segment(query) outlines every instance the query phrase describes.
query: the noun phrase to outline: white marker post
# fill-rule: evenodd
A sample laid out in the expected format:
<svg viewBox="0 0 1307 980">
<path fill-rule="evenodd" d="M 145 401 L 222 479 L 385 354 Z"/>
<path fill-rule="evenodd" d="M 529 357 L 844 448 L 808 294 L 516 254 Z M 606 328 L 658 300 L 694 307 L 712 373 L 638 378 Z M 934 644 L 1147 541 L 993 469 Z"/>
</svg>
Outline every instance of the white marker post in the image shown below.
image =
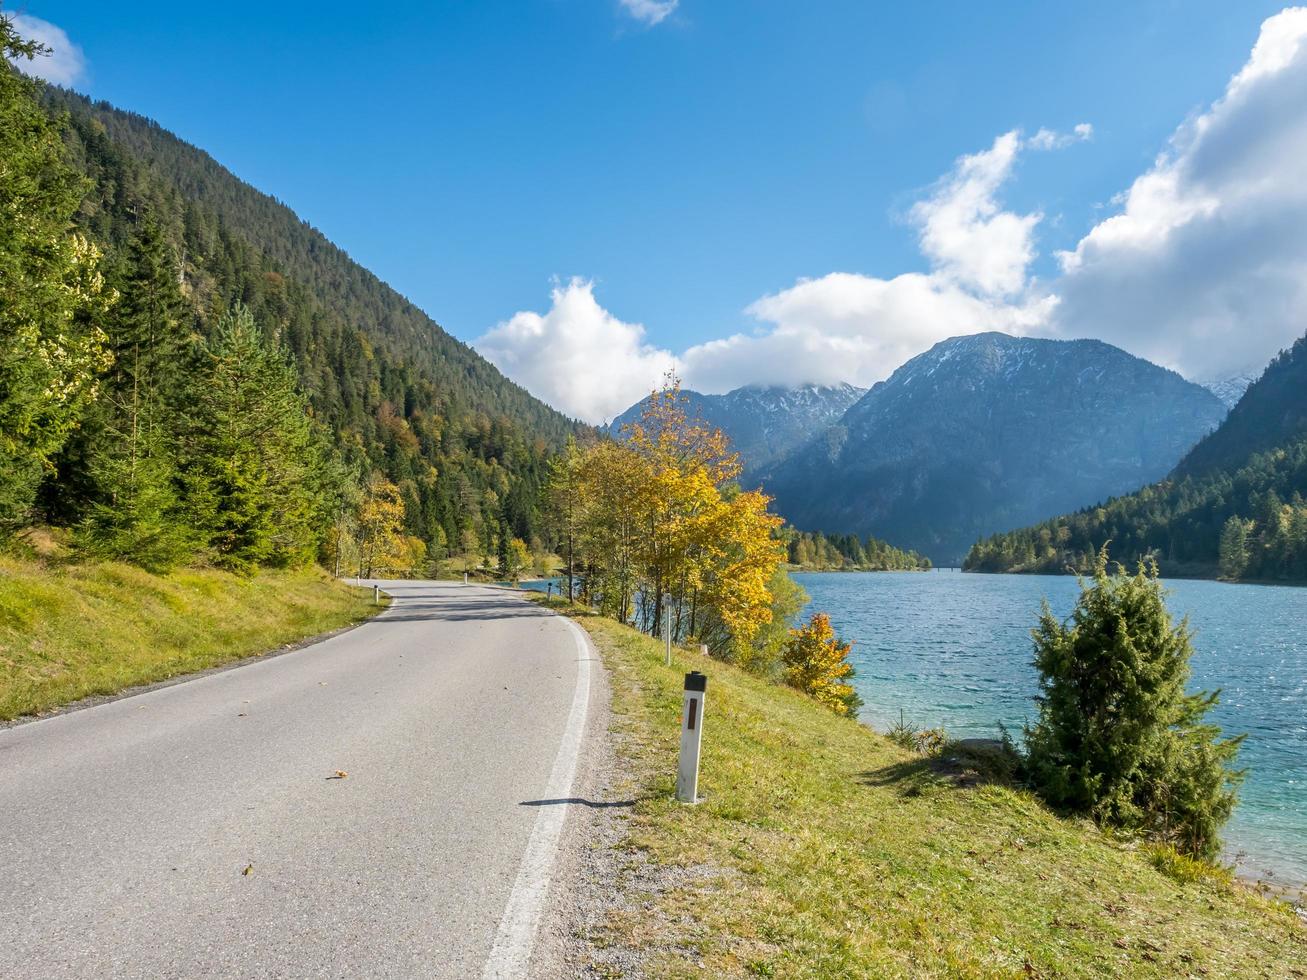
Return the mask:
<svg viewBox="0 0 1307 980">
<path fill-rule="evenodd" d="M 698 802 L 697 789 L 707 676 L 697 671 L 685 674 L 678 775 L 676 787 L 676 799 L 681 802 L 693 804 Z"/>
<path fill-rule="evenodd" d="M 374 605 L 380 605 L 380 592 L 379 585 L 375 584 L 373 585 L 374 592 Z"/>
</svg>

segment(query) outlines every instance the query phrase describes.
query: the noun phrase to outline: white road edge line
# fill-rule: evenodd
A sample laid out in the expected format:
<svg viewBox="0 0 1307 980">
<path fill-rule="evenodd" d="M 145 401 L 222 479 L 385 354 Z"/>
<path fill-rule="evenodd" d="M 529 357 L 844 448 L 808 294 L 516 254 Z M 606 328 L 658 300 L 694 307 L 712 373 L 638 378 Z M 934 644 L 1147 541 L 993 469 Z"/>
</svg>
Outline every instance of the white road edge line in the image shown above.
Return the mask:
<svg viewBox="0 0 1307 980">
<path fill-rule="evenodd" d="M 515 980 L 526 976 L 569 804 L 539 806 L 538 814 L 492 948 L 482 973 L 483 980 Z M 588 709 L 590 690 L 590 662 L 593 655 L 586 633 L 567 616 L 559 616 L 573 634 L 579 656 L 576 687 L 567 723 L 545 794 L 546 799 L 566 799 L 571 796 Z"/>
</svg>

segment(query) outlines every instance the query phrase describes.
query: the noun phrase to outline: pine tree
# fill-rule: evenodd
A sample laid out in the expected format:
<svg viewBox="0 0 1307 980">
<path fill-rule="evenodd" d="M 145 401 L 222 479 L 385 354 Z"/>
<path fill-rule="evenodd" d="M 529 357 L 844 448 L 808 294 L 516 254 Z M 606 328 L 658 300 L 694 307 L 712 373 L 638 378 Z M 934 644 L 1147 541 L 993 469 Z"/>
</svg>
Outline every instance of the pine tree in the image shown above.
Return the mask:
<svg viewBox="0 0 1307 980">
<path fill-rule="evenodd" d="M 511 537 L 507 520 L 501 518 L 496 544 L 497 572 L 501 578 L 508 578 L 511 571 Z"/>
<path fill-rule="evenodd" d="M 1248 537 L 1248 523 L 1237 515 L 1232 515 L 1227 521 L 1222 531 L 1219 547 L 1219 557 L 1222 578 L 1237 580 L 1245 573 L 1249 560 Z"/>
<path fill-rule="evenodd" d="M 1092 580 L 1086 583 L 1069 622 L 1058 622 L 1046 605 L 1034 638 L 1040 687 L 1038 722 L 1026 731 L 1029 768 L 1035 785 L 1052 806 L 1090 816 L 1103 824 L 1158 838 L 1195 857 L 1212 858 L 1219 852 L 1219 829 L 1231 813 L 1241 773 L 1229 769 L 1242 738 L 1220 740 L 1220 730 L 1202 719 L 1216 702 L 1218 693 L 1186 694 L 1192 646 L 1187 622 L 1173 623 L 1155 567 L 1140 566 L 1136 574 L 1109 573 L 1106 548 L 1098 553 Z"/>
<path fill-rule="evenodd" d="M 283 565 L 302 563 L 313 558 L 330 522 L 330 472 L 324 463 L 324 448 L 314 431 L 295 370 L 284 353 L 268 339 L 245 307 L 237 306 L 218 323 L 213 337 L 199 350 L 198 363 L 192 371 L 182 449 L 181 478 L 191 522 L 201 531 L 217 565 L 247 572 L 258 564 Z"/>
<path fill-rule="evenodd" d="M 86 402 L 95 396 L 95 375 L 109 363 L 99 319 L 114 298 L 103 286 L 98 250 L 86 238 L 70 232 L 70 220 L 88 186 L 66 162 L 60 132 L 37 103 L 34 84 L 10 65 L 8 59 L 31 58 L 46 52 L 41 46 L 18 37 L 9 18 L 0 13 L 0 534 L 11 533 L 29 520 L 39 481 L 54 470 L 53 459 L 75 427 Z"/>
<path fill-rule="evenodd" d="M 115 361 L 101 382 L 101 397 L 87 419 L 83 444 L 92 505 L 82 530 L 83 542 L 95 553 L 124 558 L 152 568 L 166 568 L 186 558 L 196 548 L 195 536 L 180 514 L 176 490 L 176 411 L 184 337 L 184 305 L 172 256 L 153 219 L 143 218 L 130 242 L 121 275 L 114 277 L 120 299 L 107 322 L 109 342 Z"/>
</svg>

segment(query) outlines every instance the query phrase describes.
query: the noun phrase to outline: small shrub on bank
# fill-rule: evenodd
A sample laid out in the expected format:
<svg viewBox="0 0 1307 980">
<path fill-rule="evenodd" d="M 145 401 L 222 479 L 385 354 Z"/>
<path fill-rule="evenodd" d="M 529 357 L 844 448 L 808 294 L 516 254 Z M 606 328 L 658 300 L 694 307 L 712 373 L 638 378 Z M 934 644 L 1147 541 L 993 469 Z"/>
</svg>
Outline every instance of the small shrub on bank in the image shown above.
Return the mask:
<svg viewBox="0 0 1307 980">
<path fill-rule="evenodd" d="M 950 742 L 945 731 L 941 728 L 922 728 L 910 721 L 905 720 L 901 710 L 899 720 L 885 734 L 890 741 L 905 749 L 927 755 L 935 755 L 942 751 Z"/>
<path fill-rule="evenodd" d="M 815 613 L 807 625 L 792 630 L 782 655 L 785 682 L 802 691 L 840 715 L 855 717 L 863 702 L 854 689 L 847 681 L 855 675 L 854 666 L 846 660 L 853 644 L 841 642 L 835 634 L 828 615 L 824 613 Z"/>
<path fill-rule="evenodd" d="M 1242 738 L 1220 739 L 1220 728 L 1202 721 L 1220 692 L 1186 694 L 1192 646 L 1187 622 L 1172 622 L 1155 564 L 1130 575 L 1119 569 L 1109 574 L 1105 547 L 1069 621 L 1058 623 L 1047 606 L 1033 635 L 1040 678 L 1039 720 L 1027 733 L 1028 763 L 1032 783 L 1051 804 L 1066 811 L 1091 816 L 1101 824 L 1155 838 L 1194 858 L 1213 859 L 1219 851 L 1219 830 L 1231 813 L 1242 772 L 1230 769 Z"/>
<path fill-rule="evenodd" d="M 886 733 L 887 738 L 895 744 L 910 751 L 918 751 L 921 730 L 915 723 L 905 720 L 901 711 L 899 721 L 890 727 Z"/>
</svg>

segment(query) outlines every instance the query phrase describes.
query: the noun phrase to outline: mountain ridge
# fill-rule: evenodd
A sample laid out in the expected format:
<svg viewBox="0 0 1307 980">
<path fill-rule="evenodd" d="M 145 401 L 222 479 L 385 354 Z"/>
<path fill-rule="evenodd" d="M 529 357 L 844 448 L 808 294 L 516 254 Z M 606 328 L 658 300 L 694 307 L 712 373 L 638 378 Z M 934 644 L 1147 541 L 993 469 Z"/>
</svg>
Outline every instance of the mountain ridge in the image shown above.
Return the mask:
<svg viewBox="0 0 1307 980">
<path fill-rule="evenodd" d="M 1037 523 L 976 541 L 969 552 L 964 566 L 970 571 L 1055 573 L 1089 568 L 1097 551 L 1109 543 L 1112 558 L 1129 566 L 1148 557 L 1157 560 L 1165 574 L 1286 581 L 1307 581 L 1307 373 L 1307 340 L 1306 336 L 1276 357 L 1246 392 L 1219 428 L 1195 445 L 1165 478 L 1122 495 Z"/>
<path fill-rule="evenodd" d="M 83 143 L 100 136 L 145 165 L 152 177 L 169 185 L 180 199 L 211 211 L 227 233 L 238 235 L 311 292 L 324 306 L 350 311 L 359 326 L 403 357 L 421 353 L 435 366 L 448 365 L 450 376 L 465 378 L 473 394 L 467 400 L 470 409 L 519 418 L 537 417 L 555 441 L 561 441 L 577 424 L 508 378 L 467 343 L 458 339 L 404 295 L 354 259 L 341 247 L 283 202 L 241 178 L 204 149 L 186 141 L 147 116 L 58 87 L 42 86 L 44 102 L 57 112 L 67 112 Z"/>
<path fill-rule="evenodd" d="M 1189 447 L 1218 424 L 1226 411 L 1214 394 L 1175 373 L 1098 340 L 1049 340 L 990 332 L 949 338 L 905 363 L 848 409 L 841 420 L 762 474 L 765 488 L 776 497 L 778 510 L 795 526 L 832 532 L 871 534 L 926 554 L 938 564 L 959 564 L 969 545 L 981 534 L 1066 510 L 1068 500 L 1079 506 L 1138 486 L 1143 474 L 1155 479 L 1166 474 Z"/>
<path fill-rule="evenodd" d="M 743 482 L 752 483 L 762 468 L 801 445 L 813 435 L 839 418 L 866 390 L 847 383 L 834 385 L 745 385 L 722 394 L 703 394 L 686 388 L 681 391 L 687 413 L 724 432 L 744 464 Z M 647 398 L 626 409 L 609 424 L 608 430 L 619 435 L 623 426 L 639 420 Z"/>
</svg>

